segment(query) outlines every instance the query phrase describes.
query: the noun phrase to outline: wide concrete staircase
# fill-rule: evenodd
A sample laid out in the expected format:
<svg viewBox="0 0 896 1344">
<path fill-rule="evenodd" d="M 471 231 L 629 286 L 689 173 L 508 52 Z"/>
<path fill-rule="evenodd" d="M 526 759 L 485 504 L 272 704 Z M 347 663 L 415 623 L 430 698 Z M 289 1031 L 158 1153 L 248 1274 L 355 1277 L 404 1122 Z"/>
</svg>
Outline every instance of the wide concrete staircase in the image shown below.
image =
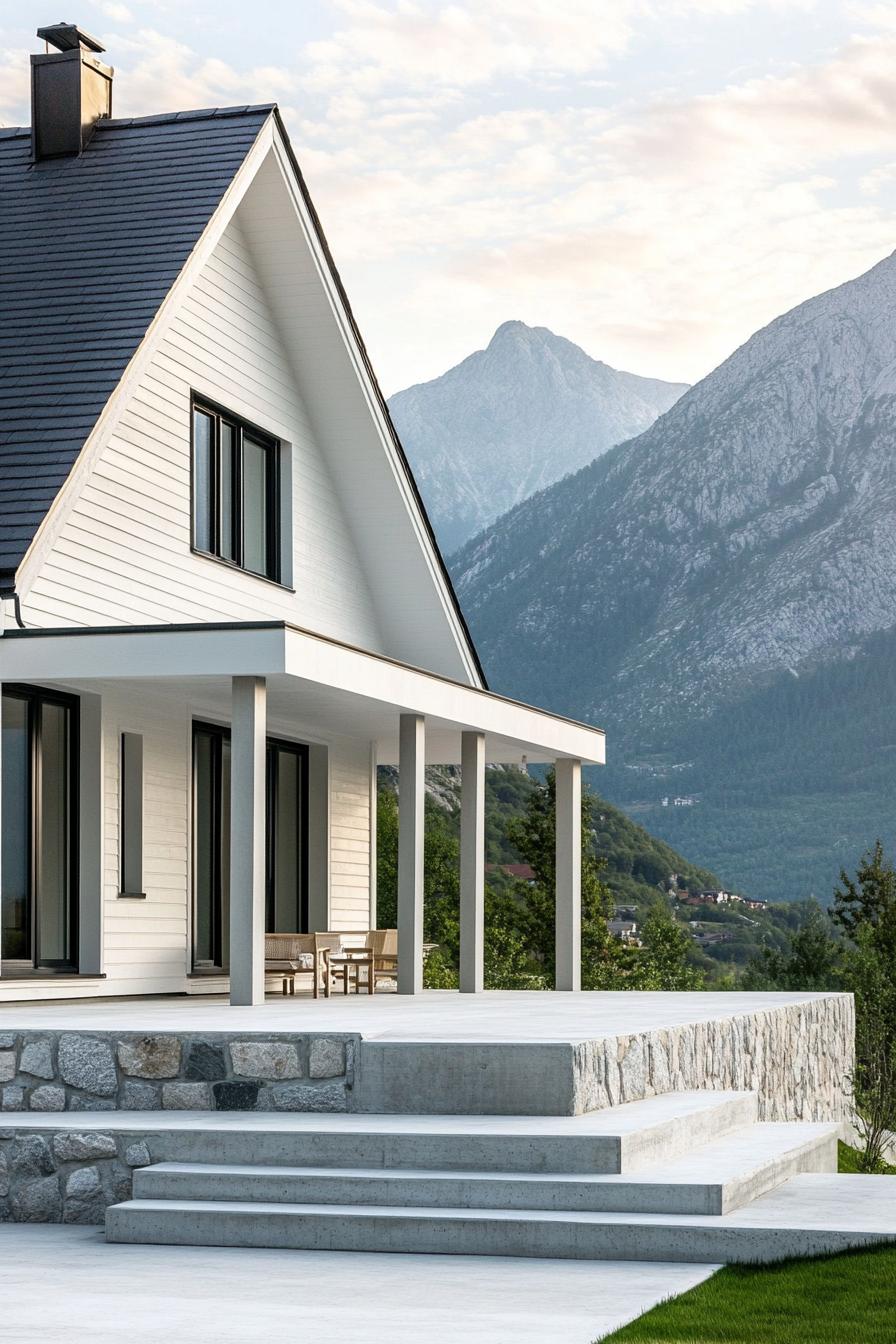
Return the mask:
<svg viewBox="0 0 896 1344">
<path fill-rule="evenodd" d="M 216 1118 L 160 1116 L 149 1147 L 164 1159 L 135 1171 L 133 1199 L 106 1211 L 106 1240 L 118 1242 L 707 1262 L 759 1260 L 837 1250 L 896 1234 L 896 1217 L 872 1178 L 835 1177 L 837 1125 L 757 1122 L 757 1099 L 752 1093 L 673 1093 L 577 1117 L 295 1115 Z M 854 1181 L 870 1181 L 861 1198 Z"/>
</svg>

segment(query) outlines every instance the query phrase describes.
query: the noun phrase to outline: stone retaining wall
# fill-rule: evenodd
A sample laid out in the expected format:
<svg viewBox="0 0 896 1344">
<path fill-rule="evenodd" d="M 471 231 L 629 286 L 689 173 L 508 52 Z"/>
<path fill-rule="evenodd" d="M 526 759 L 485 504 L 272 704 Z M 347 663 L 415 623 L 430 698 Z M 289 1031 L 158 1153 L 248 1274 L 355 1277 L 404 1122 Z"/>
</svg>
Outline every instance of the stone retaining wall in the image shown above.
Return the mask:
<svg viewBox="0 0 896 1344">
<path fill-rule="evenodd" d="M 0 1033 L 0 1111 L 8 1113 L 117 1110 L 338 1111 L 349 1110 L 358 1038 L 354 1035 L 308 1035 L 282 1034 L 235 1036 L 218 1033 L 194 1034 L 139 1034 L 92 1032 L 4 1031 Z"/>
<path fill-rule="evenodd" d="M 581 1043 L 575 1047 L 573 1113 L 603 1108 L 669 1091 L 703 1089 L 756 1091 L 761 1121 L 846 1121 L 851 1118 L 850 1081 L 855 1062 L 853 997 L 849 994 L 832 994 L 812 1000 L 772 1007 L 740 1015 L 648 1032 Z"/>
<path fill-rule="evenodd" d="M 133 1168 L 150 1164 L 151 1158 L 147 1143 L 132 1134 L 113 1135 L 91 1131 L 81 1133 L 71 1130 L 34 1132 L 0 1129 L 0 1221 L 54 1223 L 103 1224 L 106 1207 L 131 1198 Z"/>
</svg>

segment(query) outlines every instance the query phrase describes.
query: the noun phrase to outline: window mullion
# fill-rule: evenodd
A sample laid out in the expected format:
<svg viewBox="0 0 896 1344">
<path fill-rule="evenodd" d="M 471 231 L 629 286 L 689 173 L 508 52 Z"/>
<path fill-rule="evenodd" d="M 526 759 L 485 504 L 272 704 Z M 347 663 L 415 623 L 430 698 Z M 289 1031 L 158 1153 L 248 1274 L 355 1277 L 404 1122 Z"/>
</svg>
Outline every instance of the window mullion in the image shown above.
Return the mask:
<svg viewBox="0 0 896 1344">
<path fill-rule="evenodd" d="M 237 565 L 244 568 L 243 505 L 243 473 L 244 432 L 242 426 L 235 428 L 234 441 L 234 552 Z"/>
</svg>

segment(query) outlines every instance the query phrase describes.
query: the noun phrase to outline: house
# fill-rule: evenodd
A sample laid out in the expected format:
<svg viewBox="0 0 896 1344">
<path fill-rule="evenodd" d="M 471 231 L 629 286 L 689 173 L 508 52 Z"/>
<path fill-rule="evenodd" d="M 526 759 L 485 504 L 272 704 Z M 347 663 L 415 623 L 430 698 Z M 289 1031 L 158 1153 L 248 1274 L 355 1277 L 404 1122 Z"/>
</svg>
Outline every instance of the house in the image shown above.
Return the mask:
<svg viewBox="0 0 896 1344">
<path fill-rule="evenodd" d="M 399 992 L 422 988 L 423 763 L 462 763 L 462 989 L 482 988 L 485 762 L 555 762 L 557 773 L 557 985 L 579 987 L 581 762 L 604 760 L 602 732 L 490 692 L 276 105 L 236 107 L 121 120 L 112 117 L 113 74 L 97 41 L 70 23 L 38 30 L 52 51 L 32 57 L 32 127 L 0 130 L 2 402 L 0 406 L 0 679 L 2 686 L 2 900 L 0 906 L 0 1000 L 229 992 L 233 1003 L 254 1004 L 264 996 L 264 932 L 375 927 L 375 776 L 378 762 L 400 765 Z"/>
<path fill-rule="evenodd" d="M 486 865 L 486 872 L 498 872 L 511 879 L 524 882 L 528 885 L 534 885 L 537 881 L 537 876 L 530 864 L 518 863 L 520 864 L 503 864 L 499 865 L 493 864 Z"/>
<path fill-rule="evenodd" d="M 637 935 L 637 923 L 633 920 L 614 918 L 607 921 L 607 926 L 610 934 L 623 942 L 641 945 Z"/>
<path fill-rule="evenodd" d="M 711 904 L 720 905 L 740 901 L 741 897 L 722 889 L 703 889 L 695 892 L 694 894 L 698 901 L 707 904 Z"/>
</svg>

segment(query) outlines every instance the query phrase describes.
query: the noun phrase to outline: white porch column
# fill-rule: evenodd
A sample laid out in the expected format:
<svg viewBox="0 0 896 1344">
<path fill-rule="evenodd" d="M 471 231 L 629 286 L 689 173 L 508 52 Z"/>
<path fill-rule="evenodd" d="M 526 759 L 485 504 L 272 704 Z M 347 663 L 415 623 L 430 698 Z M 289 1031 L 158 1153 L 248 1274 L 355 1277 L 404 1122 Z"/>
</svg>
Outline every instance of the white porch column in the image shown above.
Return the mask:
<svg viewBox="0 0 896 1344">
<path fill-rule="evenodd" d="M 230 933 L 230 1002 L 235 1005 L 252 1005 L 264 1002 L 264 974 L 266 807 L 265 773 L 266 759 L 266 685 L 263 677 L 233 677 L 232 683 L 231 774 Z"/>
<path fill-rule="evenodd" d="M 401 714 L 400 721 L 399 764 L 399 830 L 398 853 L 398 993 L 415 994 L 422 991 L 423 906 L 424 874 L 425 721 L 422 715 Z"/>
<path fill-rule="evenodd" d="M 460 872 L 460 968 L 459 985 L 461 992 L 476 993 L 483 991 L 485 818 L 484 813 L 485 781 L 485 737 L 481 732 L 465 731 L 462 735 L 462 750 Z"/>
<path fill-rule="evenodd" d="M 555 986 L 557 990 L 579 990 L 581 986 L 581 761 L 572 759 L 558 759 L 555 764 L 556 790 L 556 845 L 555 868 L 556 877 Z"/>
</svg>

